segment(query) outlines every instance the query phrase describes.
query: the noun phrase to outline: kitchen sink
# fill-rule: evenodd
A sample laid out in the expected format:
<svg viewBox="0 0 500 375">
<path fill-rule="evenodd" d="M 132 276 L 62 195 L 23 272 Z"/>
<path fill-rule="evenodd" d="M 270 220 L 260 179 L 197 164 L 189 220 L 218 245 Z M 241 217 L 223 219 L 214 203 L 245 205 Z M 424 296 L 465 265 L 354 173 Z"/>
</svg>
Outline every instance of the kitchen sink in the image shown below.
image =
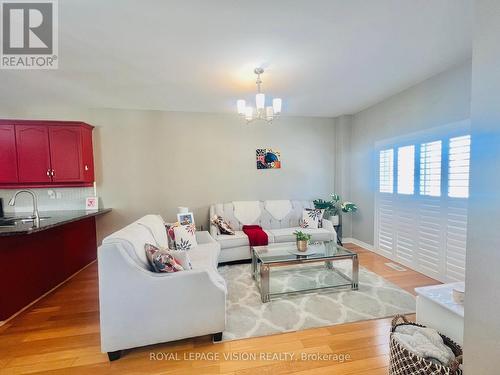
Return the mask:
<svg viewBox="0 0 500 375">
<path fill-rule="evenodd" d="M 23 224 L 33 222 L 34 219 L 30 217 L 2 217 L 4 218 L 0 218 L 0 228 L 6 228 L 13 227 L 19 224 Z M 40 221 L 43 221 L 48 219 L 51 218 L 46 216 L 44 217 L 40 217 Z"/>
</svg>

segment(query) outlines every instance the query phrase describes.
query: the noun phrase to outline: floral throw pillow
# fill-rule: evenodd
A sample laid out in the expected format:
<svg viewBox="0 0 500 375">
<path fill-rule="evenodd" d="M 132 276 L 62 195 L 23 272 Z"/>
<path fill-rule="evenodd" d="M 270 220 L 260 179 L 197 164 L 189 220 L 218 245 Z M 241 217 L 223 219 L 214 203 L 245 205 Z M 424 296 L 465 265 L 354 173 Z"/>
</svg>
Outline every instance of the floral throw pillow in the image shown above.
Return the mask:
<svg viewBox="0 0 500 375">
<path fill-rule="evenodd" d="M 179 224 L 178 222 L 174 223 L 169 223 L 165 224 L 166 232 L 167 232 L 168 246 L 169 249 L 174 250 L 176 249 L 175 241 L 175 237 L 174 228 L 180 225 Z"/>
<path fill-rule="evenodd" d="M 172 273 L 185 270 L 175 259 L 168 251 L 159 248 L 153 245 L 149 244 L 145 244 L 145 250 L 147 258 L 150 264 L 153 271 L 159 273 L 163 272 L 168 273 Z"/>
<path fill-rule="evenodd" d="M 212 224 L 216 225 L 218 228 L 220 234 L 236 235 L 233 229 L 222 217 L 218 215 L 214 215 L 211 220 Z"/>
<path fill-rule="evenodd" d="M 164 250 L 166 251 L 171 255 L 173 256 L 176 261 L 177 262 L 182 266 L 184 270 L 190 270 L 193 268 L 192 267 L 189 256 L 187 251 L 183 250 Z"/>
<path fill-rule="evenodd" d="M 301 223 L 301 227 L 304 228 L 316 229 L 320 227 L 320 224 L 323 216 L 324 210 L 320 209 L 304 209 Z"/>
<path fill-rule="evenodd" d="M 196 236 L 195 235 L 196 229 L 194 223 L 189 225 L 179 226 L 174 228 L 176 250 L 189 250 L 197 246 Z"/>
</svg>

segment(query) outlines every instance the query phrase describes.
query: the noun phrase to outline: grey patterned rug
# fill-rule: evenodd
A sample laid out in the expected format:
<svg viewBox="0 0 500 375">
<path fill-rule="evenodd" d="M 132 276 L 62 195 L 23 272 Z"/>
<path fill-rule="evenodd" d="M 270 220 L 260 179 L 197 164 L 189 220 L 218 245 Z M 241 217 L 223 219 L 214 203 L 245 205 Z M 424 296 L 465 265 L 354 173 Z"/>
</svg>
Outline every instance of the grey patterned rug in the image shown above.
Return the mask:
<svg viewBox="0 0 500 375">
<path fill-rule="evenodd" d="M 226 281 L 228 286 L 226 330 L 223 335 L 223 341 L 260 336 L 344 323 L 392 316 L 396 314 L 407 314 L 415 312 L 415 299 L 412 295 L 376 274 L 360 266 L 359 271 L 359 291 L 346 290 L 342 291 L 324 290 L 313 293 L 280 296 L 268 303 L 261 303 L 259 290 L 251 275 L 250 263 L 240 265 L 231 265 L 220 267 L 219 271 Z M 318 264 L 302 266 L 299 271 L 296 267 L 286 267 L 271 269 L 272 274 L 270 288 L 272 292 L 286 292 L 321 284 L 329 284 L 337 277 L 335 273 Z M 350 276 L 351 272 L 351 261 L 338 261 L 333 264 L 337 269 Z"/>
</svg>

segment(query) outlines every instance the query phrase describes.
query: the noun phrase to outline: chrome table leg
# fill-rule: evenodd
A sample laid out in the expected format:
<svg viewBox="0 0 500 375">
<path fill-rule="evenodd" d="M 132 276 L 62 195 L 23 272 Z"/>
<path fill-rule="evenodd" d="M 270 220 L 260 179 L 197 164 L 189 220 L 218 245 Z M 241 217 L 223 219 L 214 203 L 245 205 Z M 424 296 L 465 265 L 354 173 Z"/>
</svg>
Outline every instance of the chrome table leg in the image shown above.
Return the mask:
<svg viewBox="0 0 500 375">
<path fill-rule="evenodd" d="M 354 290 L 358 290 L 359 274 L 359 263 L 357 253 L 352 259 L 352 289 Z"/>
<path fill-rule="evenodd" d="M 261 299 L 263 303 L 269 302 L 270 299 L 269 294 L 269 265 L 261 263 L 260 268 L 260 283 L 261 287 L 260 289 L 261 295 Z"/>
</svg>

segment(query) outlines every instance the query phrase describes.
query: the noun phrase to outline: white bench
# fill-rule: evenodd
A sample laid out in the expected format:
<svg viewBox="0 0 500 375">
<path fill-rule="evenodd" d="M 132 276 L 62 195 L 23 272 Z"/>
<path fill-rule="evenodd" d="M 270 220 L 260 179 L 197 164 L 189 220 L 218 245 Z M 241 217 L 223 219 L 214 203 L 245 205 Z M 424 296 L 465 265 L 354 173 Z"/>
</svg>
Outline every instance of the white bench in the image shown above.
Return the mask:
<svg viewBox="0 0 500 375">
<path fill-rule="evenodd" d="M 417 323 L 433 328 L 462 346 L 463 344 L 464 318 L 464 305 L 455 302 L 453 298 L 453 288 L 464 283 L 462 282 L 415 288 L 415 292 L 417 293 L 416 316 Z"/>
</svg>

